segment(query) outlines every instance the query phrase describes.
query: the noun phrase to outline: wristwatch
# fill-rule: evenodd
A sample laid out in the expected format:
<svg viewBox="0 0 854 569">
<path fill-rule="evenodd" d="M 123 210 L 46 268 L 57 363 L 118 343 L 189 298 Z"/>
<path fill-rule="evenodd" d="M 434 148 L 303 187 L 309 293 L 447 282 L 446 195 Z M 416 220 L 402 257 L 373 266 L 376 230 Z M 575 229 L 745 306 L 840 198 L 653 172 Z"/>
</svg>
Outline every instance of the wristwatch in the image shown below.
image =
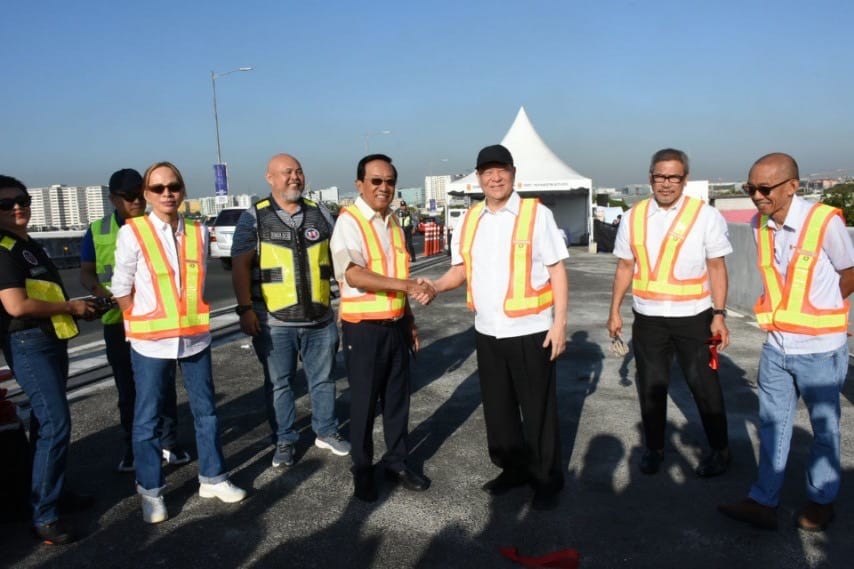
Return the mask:
<svg viewBox="0 0 854 569">
<path fill-rule="evenodd" d="M 720 315 L 726 318 L 727 314 L 727 313 L 726 309 L 713 309 L 713 315 Z"/>
<path fill-rule="evenodd" d="M 241 316 L 254 308 L 252 306 L 251 304 L 246 304 L 248 305 L 237 305 L 235 308 L 235 313 L 239 316 Z"/>
</svg>

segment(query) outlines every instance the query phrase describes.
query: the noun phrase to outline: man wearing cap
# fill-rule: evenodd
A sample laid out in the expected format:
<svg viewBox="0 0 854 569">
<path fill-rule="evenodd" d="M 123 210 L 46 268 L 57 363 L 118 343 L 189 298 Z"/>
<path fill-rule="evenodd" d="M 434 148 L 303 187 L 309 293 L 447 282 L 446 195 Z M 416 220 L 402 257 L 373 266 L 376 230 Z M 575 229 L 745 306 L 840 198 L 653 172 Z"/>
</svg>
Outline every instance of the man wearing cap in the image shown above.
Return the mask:
<svg viewBox="0 0 854 569">
<path fill-rule="evenodd" d="M 109 181 L 110 202 L 116 210 L 89 225 L 81 244 L 81 266 L 80 281 L 83 287 L 94 296 L 105 299 L 113 299 L 110 289 L 118 231 L 127 219 L 143 215 L 145 211 L 145 202 L 142 191 L 142 176 L 134 169 L 123 169 L 113 173 Z M 103 331 L 107 359 L 112 368 L 118 395 L 118 405 L 121 425 L 124 432 L 125 449 L 116 469 L 121 472 L 134 472 L 134 456 L 131 441 L 136 393 L 131 360 L 130 345 L 126 342 L 122 312 L 115 306 L 102 315 Z M 163 458 L 167 463 L 176 465 L 190 462 L 189 454 L 178 446 L 176 430 L 177 422 L 177 407 L 175 385 L 167 391 L 163 417 L 161 439 Z"/>
<path fill-rule="evenodd" d="M 414 227 L 413 218 L 409 209 L 405 201 L 401 201 L 398 208 L 397 213 L 399 223 L 404 233 L 406 248 L 409 253 L 411 262 L 415 260 L 415 252 L 413 244 L 413 235 Z"/>
<path fill-rule="evenodd" d="M 841 211 L 824 204 L 810 204 L 796 195 L 799 185 L 799 172 L 797 162 L 788 154 L 772 153 L 754 162 L 744 187 L 758 211 L 752 222 L 757 245 L 758 264 L 765 290 L 754 306 L 758 323 L 768 334 L 761 352 L 758 375 L 759 423 L 759 459 L 758 478 L 742 501 L 718 506 L 722 514 L 764 529 L 776 529 L 778 505 L 791 443 L 793 420 L 801 396 L 807 408 L 813 432 L 813 438 L 806 469 L 807 503 L 797 518 L 797 526 L 806 531 L 823 531 L 834 518 L 834 503 L 840 488 L 842 473 L 840 462 L 840 395 L 849 367 L 847 338 L 849 303 L 847 299 L 854 289 L 854 248 Z"/>
<path fill-rule="evenodd" d="M 409 259 L 405 249 L 403 232 L 390 208 L 395 192 L 397 173 L 390 157 L 380 154 L 364 156 L 358 163 L 356 185 L 359 195 L 354 205 L 341 209 L 331 241 L 331 246 L 336 278 L 341 284 L 341 313 L 344 353 L 351 393 L 350 424 L 355 498 L 370 502 L 377 499 L 373 468 L 373 428 L 378 402 L 381 410 L 386 448 L 382 461 L 385 477 L 412 491 L 425 491 L 431 480 L 406 465 L 409 452 L 408 425 L 410 402 L 409 353 L 418 351 L 419 339 L 407 295 L 412 295 L 421 302 L 429 302 L 436 293 L 423 280 L 409 279 Z"/>
<path fill-rule="evenodd" d="M 634 319 L 632 331 L 645 449 L 640 462 L 640 472 L 649 475 L 657 473 L 664 458 L 667 400 L 671 368 L 675 354 L 697 406 L 710 448 L 694 471 L 700 478 L 724 474 L 730 463 L 726 414 L 717 368 L 710 365 L 710 345 L 721 351 L 730 343 L 726 323 L 727 271 L 724 256 L 732 252 L 726 221 L 718 211 L 698 199 L 683 195 L 689 172 L 689 157 L 680 150 L 667 148 L 658 151 L 650 158 L 649 177 L 653 196 L 638 203 L 622 217 L 613 252 L 618 258 L 607 325 L 611 338 L 622 333 L 621 303 L 630 286 L 632 290 Z"/>
<path fill-rule="evenodd" d="M 557 415 L 555 359 L 565 350 L 568 300 L 568 280 L 563 260 L 569 255 L 551 211 L 535 198 L 521 198 L 514 190 L 516 170 L 511 153 L 502 145 L 482 148 L 477 158 L 477 176 L 485 199 L 468 210 L 453 236 L 451 269 L 434 283 L 437 292 L 448 291 L 467 282 L 467 304 L 475 313 L 477 359 L 490 459 L 503 471 L 482 488 L 492 495 L 503 495 L 515 487 L 531 483 L 534 489 L 532 508 L 551 509 L 557 506 L 559 493 L 564 484 Z"/>
<path fill-rule="evenodd" d="M 305 175 L 299 161 L 287 154 L 278 154 L 269 160 L 266 176 L 272 194 L 243 212 L 236 225 L 232 246 L 232 278 L 242 331 L 252 337 L 255 350 L 264 371 L 264 387 L 268 417 L 276 445 L 272 461 L 272 467 L 293 466 L 299 433 L 294 428 L 296 409 L 291 385 L 296 375 L 298 356 L 302 361 L 310 396 L 315 446 L 345 457 L 350 451 L 350 444 L 339 434 L 335 411 L 335 383 L 332 376 L 338 345 L 338 332 L 334 312 L 330 304 L 330 282 L 332 271 L 329 243 L 334 223 L 330 214 L 325 207 L 303 197 Z"/>
</svg>

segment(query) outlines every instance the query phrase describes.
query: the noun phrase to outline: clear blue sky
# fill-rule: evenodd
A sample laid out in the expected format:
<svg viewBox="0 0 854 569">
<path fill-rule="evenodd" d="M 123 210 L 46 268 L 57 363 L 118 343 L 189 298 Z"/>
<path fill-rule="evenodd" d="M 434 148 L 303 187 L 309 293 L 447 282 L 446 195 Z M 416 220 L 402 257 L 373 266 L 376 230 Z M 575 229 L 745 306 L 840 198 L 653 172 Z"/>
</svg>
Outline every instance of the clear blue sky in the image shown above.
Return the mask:
<svg viewBox="0 0 854 569">
<path fill-rule="evenodd" d="M 849 34 L 854 12 L 850 0 L 705 2 L 624 0 L 523 2 L 444 0 L 413 2 L 104 1 L 4 0 L 1 21 L 0 67 L 5 82 L 0 94 L 0 172 L 21 178 L 28 186 L 105 184 L 111 172 L 125 166 L 142 170 L 155 160 L 172 160 L 184 173 L 191 196 L 212 195 L 216 152 L 210 74 L 252 65 L 255 69 L 216 80 L 223 158 L 229 164 L 231 193 L 267 193 L 263 175 L 268 157 L 282 151 L 299 157 L 312 187 L 335 185 L 352 192 L 356 161 L 365 153 L 365 134 L 388 130 L 393 134 L 369 136 L 370 150 L 390 153 L 399 169 L 401 186 L 421 186 L 426 173 L 470 172 L 478 149 L 501 140 L 522 104 L 544 141 L 569 165 L 601 187 L 644 181 L 649 155 L 662 146 L 686 149 L 692 159 L 694 179 L 741 180 L 754 159 L 770 151 L 788 151 L 800 162 L 803 175 L 844 170 L 854 175 L 854 48 Z"/>
</svg>

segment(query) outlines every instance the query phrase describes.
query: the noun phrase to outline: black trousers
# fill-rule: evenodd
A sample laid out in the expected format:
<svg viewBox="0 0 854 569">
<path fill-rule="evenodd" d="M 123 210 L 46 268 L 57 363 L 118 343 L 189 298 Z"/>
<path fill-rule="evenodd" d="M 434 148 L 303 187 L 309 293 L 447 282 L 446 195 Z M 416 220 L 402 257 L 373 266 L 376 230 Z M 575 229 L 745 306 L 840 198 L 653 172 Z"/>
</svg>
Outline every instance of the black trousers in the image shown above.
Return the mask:
<svg viewBox="0 0 854 569">
<path fill-rule="evenodd" d="M 365 320 L 358 323 L 342 322 L 342 335 L 345 358 L 351 394 L 350 425 L 351 453 L 354 472 L 367 470 L 373 465 L 373 426 L 378 403 L 382 416 L 384 436 L 387 450 L 382 460 L 385 467 L 394 470 L 400 470 L 405 467 L 408 450 L 408 427 L 411 386 L 409 364 L 409 343 L 406 337 L 406 327 L 403 319 L 389 326 Z"/>
<path fill-rule="evenodd" d="M 489 454 L 493 463 L 506 471 L 518 474 L 528 474 L 539 488 L 556 491 L 563 487 L 563 479 L 557 410 L 555 362 L 550 359 L 551 348 L 542 348 L 546 332 L 500 339 L 476 332 L 477 359 Z"/>
<path fill-rule="evenodd" d="M 637 382 L 646 447 L 653 450 L 663 450 L 665 443 L 667 400 L 671 367 L 675 356 L 698 408 L 707 439 L 711 448 L 719 450 L 728 447 L 728 431 L 722 391 L 717 372 L 709 367 L 710 356 L 709 347 L 706 341 L 710 336 L 710 327 L 713 315 L 711 309 L 689 317 L 668 317 L 646 316 L 635 312 L 632 330 L 637 373 Z"/>
<path fill-rule="evenodd" d="M 126 340 L 123 322 L 104 325 L 103 334 L 107 359 L 112 369 L 118 396 L 118 408 L 125 441 L 130 449 L 131 442 L 136 394 L 131 358 L 131 350 L 130 345 Z M 164 410 L 161 420 L 161 443 L 164 448 L 171 449 L 177 445 L 177 398 L 174 384 L 167 392 L 164 404 Z"/>
</svg>

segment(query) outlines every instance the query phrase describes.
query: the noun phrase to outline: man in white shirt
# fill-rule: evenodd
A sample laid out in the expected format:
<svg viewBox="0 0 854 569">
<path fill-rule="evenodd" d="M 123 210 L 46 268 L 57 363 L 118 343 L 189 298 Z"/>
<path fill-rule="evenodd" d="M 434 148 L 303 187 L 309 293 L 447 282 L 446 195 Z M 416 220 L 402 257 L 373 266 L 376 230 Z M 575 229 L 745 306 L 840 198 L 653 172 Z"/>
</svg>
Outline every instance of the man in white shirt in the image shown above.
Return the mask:
<svg viewBox="0 0 854 569">
<path fill-rule="evenodd" d="M 839 491 L 841 480 L 840 451 L 840 392 L 845 382 L 849 365 L 847 338 L 849 304 L 847 298 L 854 289 L 854 249 L 840 211 L 823 204 L 810 204 L 795 195 L 799 186 L 798 165 L 790 155 L 775 153 L 760 158 L 752 167 L 745 188 L 759 212 L 752 222 L 757 243 L 759 265 L 765 291 L 754 307 L 760 327 L 769 332 L 762 349 L 758 377 L 759 419 L 759 477 L 741 502 L 719 506 L 719 511 L 727 516 L 763 529 L 777 529 L 776 509 L 778 505 L 791 441 L 793 421 L 799 395 L 805 401 L 813 431 L 813 438 L 806 470 L 807 503 L 797 519 L 797 526 L 808 531 L 823 531 L 834 517 L 833 503 Z"/>
<path fill-rule="evenodd" d="M 467 282 L 469 307 L 474 310 L 478 367 L 490 458 L 503 471 L 482 488 L 492 495 L 503 495 L 515 487 L 530 483 L 535 490 L 532 508 L 551 509 L 557 506 L 559 493 L 564 483 L 561 460 L 557 409 L 555 360 L 565 349 L 568 300 L 568 280 L 563 261 L 569 255 L 551 211 L 536 199 L 523 199 L 513 190 L 516 171 L 511 153 L 502 145 L 493 145 L 481 149 L 476 162 L 478 179 L 486 200 L 469 209 L 453 235 L 451 269 L 435 282 L 437 292 L 451 290 Z"/>
<path fill-rule="evenodd" d="M 730 463 L 727 423 L 722 392 L 716 369 L 710 368 L 710 343 L 721 351 L 730 343 L 726 322 L 727 271 L 724 256 L 732 252 L 725 220 L 718 211 L 699 200 L 683 195 L 689 172 L 689 159 L 683 151 L 669 148 L 656 152 L 651 159 L 649 175 L 653 196 L 637 204 L 622 218 L 615 242 L 614 255 L 618 257 L 607 328 L 612 338 L 622 333 L 621 303 L 630 286 L 632 290 L 634 319 L 632 330 L 645 448 L 640 465 L 642 474 L 656 474 L 664 457 L 667 397 L 672 361 L 676 357 L 696 403 L 711 450 L 700 462 L 695 472 L 703 478 L 724 474 Z"/>
</svg>

